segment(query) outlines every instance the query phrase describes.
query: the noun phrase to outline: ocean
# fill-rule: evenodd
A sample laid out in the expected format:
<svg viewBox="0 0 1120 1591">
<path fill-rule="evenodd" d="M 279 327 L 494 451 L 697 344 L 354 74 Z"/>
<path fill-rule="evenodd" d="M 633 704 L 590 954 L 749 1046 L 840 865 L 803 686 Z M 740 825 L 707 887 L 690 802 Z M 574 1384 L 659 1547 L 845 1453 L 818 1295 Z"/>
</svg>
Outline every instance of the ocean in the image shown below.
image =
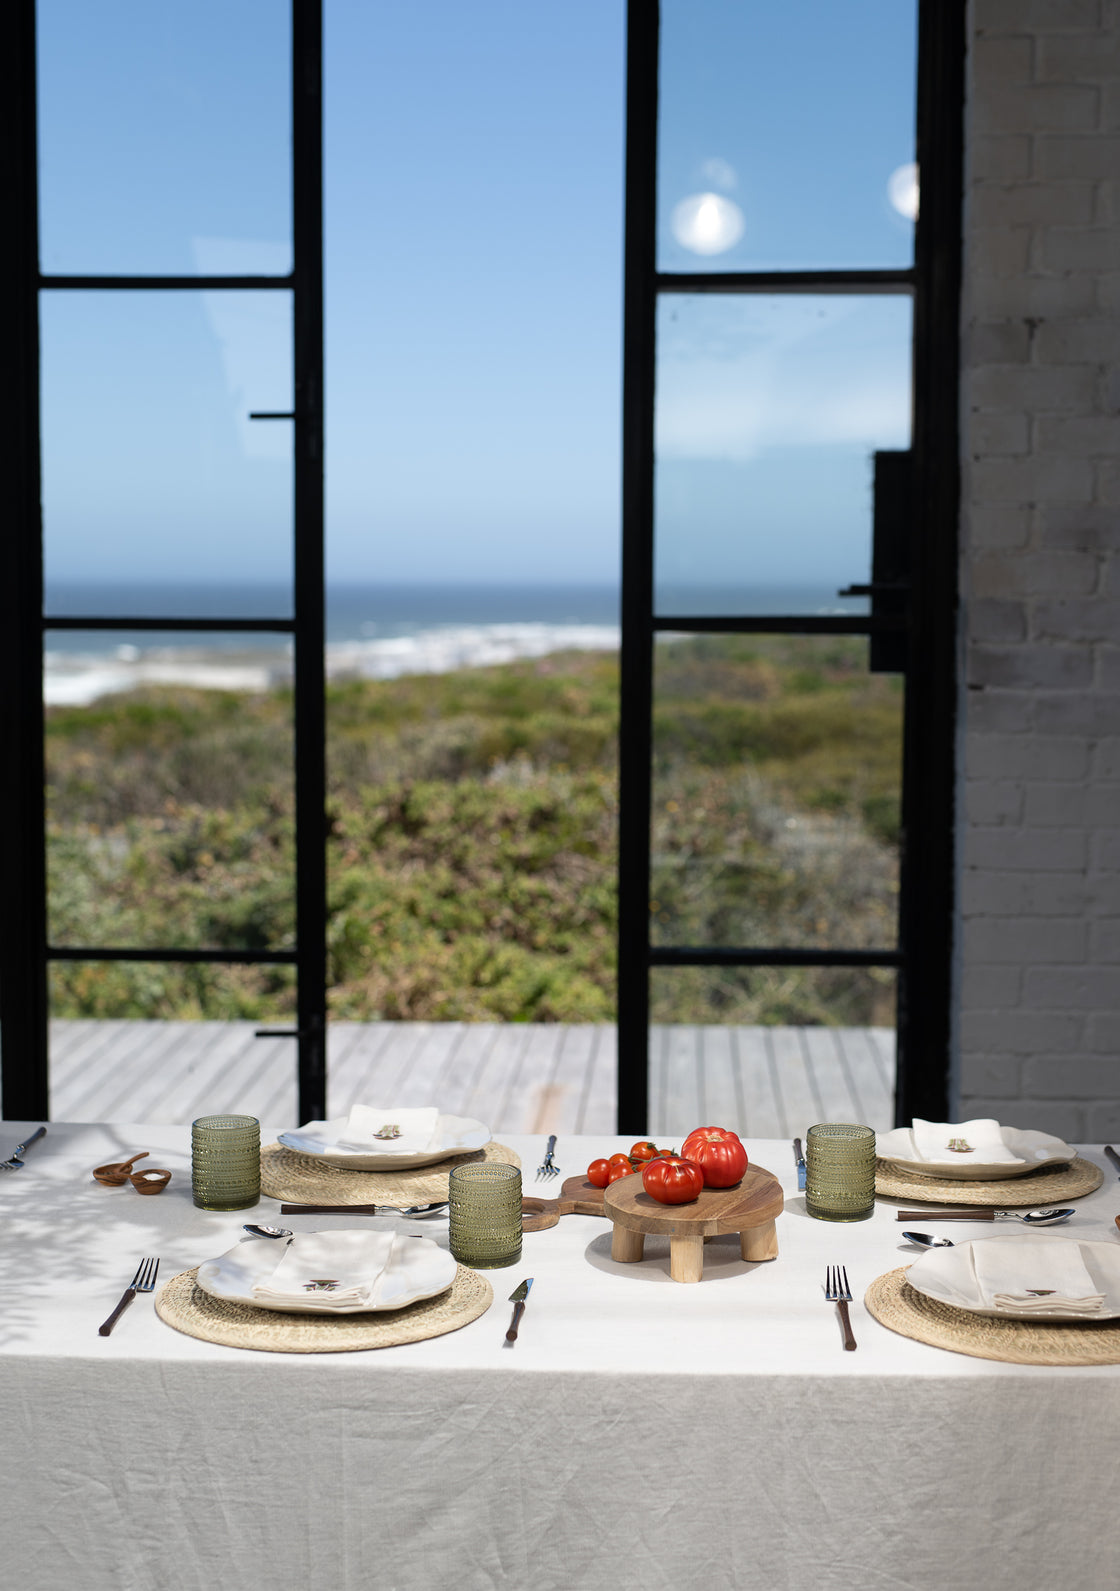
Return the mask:
<svg viewBox="0 0 1120 1591">
<path fill-rule="evenodd" d="M 394 678 L 404 674 L 439 673 L 545 655 L 562 650 L 615 650 L 620 642 L 618 588 L 573 584 L 508 585 L 374 584 L 340 582 L 328 585 L 326 607 L 326 665 L 328 677 Z M 105 695 L 149 684 L 184 684 L 223 689 L 262 690 L 291 677 L 291 639 L 284 634 L 136 630 L 124 625 L 111 631 L 48 629 L 45 638 L 44 689 L 47 705 L 86 705 Z M 145 585 L 76 583 L 48 585 L 47 610 L 49 617 L 283 618 L 291 616 L 291 588 L 249 584 L 218 587 L 185 584 Z M 837 602 L 834 586 L 762 589 L 746 592 L 695 589 L 660 593 L 659 610 L 666 613 L 807 613 L 864 611 L 862 601 Z"/>
</svg>

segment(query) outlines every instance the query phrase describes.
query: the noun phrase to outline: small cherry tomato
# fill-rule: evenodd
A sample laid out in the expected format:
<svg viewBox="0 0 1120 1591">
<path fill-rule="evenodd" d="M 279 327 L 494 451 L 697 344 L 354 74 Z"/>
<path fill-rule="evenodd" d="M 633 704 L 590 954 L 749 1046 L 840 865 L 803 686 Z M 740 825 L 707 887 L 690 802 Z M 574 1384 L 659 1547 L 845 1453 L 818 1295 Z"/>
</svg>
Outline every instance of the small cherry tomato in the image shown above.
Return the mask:
<svg viewBox="0 0 1120 1591">
<path fill-rule="evenodd" d="M 629 1156 L 620 1152 L 609 1157 L 609 1164 L 613 1166 L 620 1165 L 625 1165 L 628 1169 L 632 1171 L 633 1167 Z"/>
<path fill-rule="evenodd" d="M 627 1164 L 617 1164 L 610 1167 L 608 1175 L 608 1183 L 612 1184 L 617 1181 L 628 1176 L 634 1175 L 634 1169 L 627 1160 Z"/>
<path fill-rule="evenodd" d="M 692 1162 L 679 1157 L 675 1159 L 657 1158 L 647 1163 L 641 1173 L 644 1190 L 656 1201 L 667 1204 L 679 1204 L 693 1201 L 699 1196 L 704 1184 L 704 1175 L 700 1167 Z"/>
<path fill-rule="evenodd" d="M 633 1145 L 630 1152 L 630 1158 L 633 1162 L 641 1164 L 653 1159 L 658 1152 L 655 1145 L 650 1140 L 642 1140 Z"/>
<path fill-rule="evenodd" d="M 587 1169 L 587 1179 L 594 1186 L 598 1188 L 604 1188 L 608 1185 L 610 1166 L 608 1160 L 601 1158 L 590 1163 Z"/>
</svg>

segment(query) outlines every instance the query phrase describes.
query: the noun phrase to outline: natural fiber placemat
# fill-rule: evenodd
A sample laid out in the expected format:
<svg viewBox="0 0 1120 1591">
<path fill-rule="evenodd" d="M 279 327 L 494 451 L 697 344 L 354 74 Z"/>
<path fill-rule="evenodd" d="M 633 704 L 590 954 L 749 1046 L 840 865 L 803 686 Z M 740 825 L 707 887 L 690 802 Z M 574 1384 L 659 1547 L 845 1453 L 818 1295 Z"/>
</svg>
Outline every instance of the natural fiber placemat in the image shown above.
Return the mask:
<svg viewBox="0 0 1120 1591">
<path fill-rule="evenodd" d="M 877 1160 L 875 1186 L 877 1195 L 921 1202 L 1001 1207 L 1030 1206 L 1076 1198 L 1095 1191 L 1103 1182 L 1104 1175 L 1100 1168 L 1077 1156 L 1071 1163 L 1042 1169 L 1022 1176 L 994 1181 L 947 1181 L 903 1171 Z"/>
<path fill-rule="evenodd" d="M 434 1165 L 391 1172 L 349 1170 L 297 1152 L 275 1143 L 261 1148 L 261 1193 L 283 1201 L 309 1203 L 412 1205 L 449 1199 L 449 1172 L 457 1166 L 474 1162 L 488 1161 L 521 1167 L 520 1159 L 512 1149 L 491 1140 L 482 1150 L 460 1154 Z"/>
<path fill-rule="evenodd" d="M 1083 1321 L 1047 1322 L 991 1317 L 956 1308 L 930 1298 L 912 1288 L 906 1280 L 906 1266 L 877 1277 L 865 1294 L 864 1303 L 875 1319 L 892 1331 L 923 1343 L 967 1355 L 1017 1364 L 1049 1366 L 1082 1366 L 1120 1363 L 1120 1320 L 1096 1323 Z"/>
<path fill-rule="evenodd" d="M 294 1315 L 216 1299 L 196 1285 L 197 1268 L 178 1274 L 167 1282 L 154 1303 L 158 1314 L 168 1325 L 192 1337 L 226 1346 L 270 1352 L 325 1353 L 376 1349 L 427 1339 L 457 1330 L 483 1315 L 493 1301 L 493 1290 L 485 1277 L 460 1265 L 450 1289 L 434 1298 L 423 1300 L 397 1311 L 333 1316 Z"/>
</svg>

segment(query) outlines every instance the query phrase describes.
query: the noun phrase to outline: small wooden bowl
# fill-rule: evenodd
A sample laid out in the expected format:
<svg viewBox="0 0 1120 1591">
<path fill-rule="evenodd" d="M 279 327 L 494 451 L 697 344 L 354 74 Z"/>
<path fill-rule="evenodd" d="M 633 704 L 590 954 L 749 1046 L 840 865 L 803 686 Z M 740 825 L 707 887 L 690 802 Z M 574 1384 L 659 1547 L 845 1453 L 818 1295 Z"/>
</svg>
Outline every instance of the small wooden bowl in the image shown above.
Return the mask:
<svg viewBox="0 0 1120 1591">
<path fill-rule="evenodd" d="M 95 1168 L 92 1174 L 95 1180 L 106 1186 L 123 1186 L 130 1178 L 134 1164 L 140 1159 L 148 1157 L 149 1152 L 145 1151 L 134 1155 L 129 1159 L 116 1163 L 111 1163 Z"/>
<path fill-rule="evenodd" d="M 161 1193 L 171 1180 L 172 1171 L 164 1169 L 148 1168 L 139 1172 L 131 1173 L 128 1178 L 137 1192 L 143 1195 L 155 1195 Z"/>
</svg>

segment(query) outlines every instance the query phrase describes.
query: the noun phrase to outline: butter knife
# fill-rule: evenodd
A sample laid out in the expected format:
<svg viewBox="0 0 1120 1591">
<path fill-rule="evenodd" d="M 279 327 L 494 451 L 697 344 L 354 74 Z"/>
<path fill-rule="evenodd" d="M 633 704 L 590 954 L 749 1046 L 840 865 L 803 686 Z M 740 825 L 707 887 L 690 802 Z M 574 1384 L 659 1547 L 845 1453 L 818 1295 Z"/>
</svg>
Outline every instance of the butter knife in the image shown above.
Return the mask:
<svg viewBox="0 0 1120 1591">
<path fill-rule="evenodd" d="M 1120 1156 L 1114 1148 L 1109 1144 L 1104 1147 L 1104 1153 L 1112 1163 L 1119 1174 L 1120 1172 Z"/>
<path fill-rule="evenodd" d="M 517 1340 L 519 1323 L 526 1306 L 526 1301 L 534 1279 L 530 1277 L 522 1281 L 511 1294 L 509 1299 L 515 1306 L 510 1326 L 506 1334 L 506 1340 L 511 1343 Z"/>
<path fill-rule="evenodd" d="M 806 1164 L 803 1153 L 801 1139 L 796 1136 L 793 1140 L 793 1149 L 797 1173 L 799 1191 L 804 1191 L 806 1187 Z"/>
</svg>

